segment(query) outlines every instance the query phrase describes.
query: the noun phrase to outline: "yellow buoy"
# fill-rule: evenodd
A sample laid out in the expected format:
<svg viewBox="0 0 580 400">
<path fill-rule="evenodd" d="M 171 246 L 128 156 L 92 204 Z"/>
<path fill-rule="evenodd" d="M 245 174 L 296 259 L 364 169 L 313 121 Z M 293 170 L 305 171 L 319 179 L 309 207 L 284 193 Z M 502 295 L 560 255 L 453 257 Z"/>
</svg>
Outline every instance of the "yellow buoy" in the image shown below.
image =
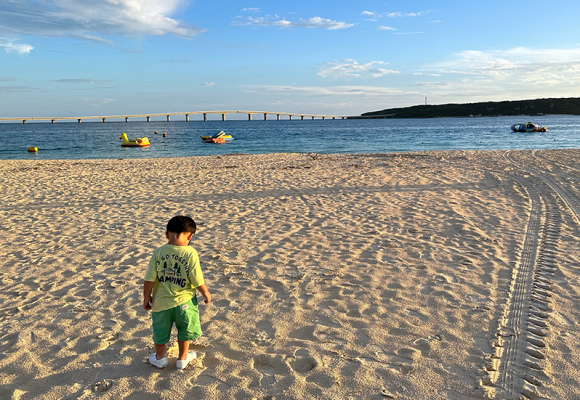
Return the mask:
<svg viewBox="0 0 580 400">
<path fill-rule="evenodd" d="M 38 148 L 36 147 L 29 147 L 28 150 L 28 152 L 38 152 Z"/>
</svg>

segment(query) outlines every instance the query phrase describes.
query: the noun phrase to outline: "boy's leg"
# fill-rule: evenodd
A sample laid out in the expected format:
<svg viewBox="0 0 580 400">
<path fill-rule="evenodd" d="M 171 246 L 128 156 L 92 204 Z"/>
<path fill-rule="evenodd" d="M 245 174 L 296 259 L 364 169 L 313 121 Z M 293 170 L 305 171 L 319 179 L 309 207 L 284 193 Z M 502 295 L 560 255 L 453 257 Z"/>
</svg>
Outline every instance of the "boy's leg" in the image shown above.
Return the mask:
<svg viewBox="0 0 580 400">
<path fill-rule="evenodd" d="M 182 341 L 178 340 L 179 352 L 178 359 L 180 360 L 184 360 L 187 358 L 189 347 L 189 341 Z"/>
<path fill-rule="evenodd" d="M 172 314 L 172 310 L 166 310 L 159 312 L 152 312 L 153 332 L 153 340 L 155 344 L 156 356 L 158 360 L 166 357 L 166 345 L 170 339 L 170 335 L 173 322 Z"/>
<path fill-rule="evenodd" d="M 176 325 L 178 332 L 179 360 L 184 360 L 187 358 L 189 347 L 189 342 L 196 339 L 202 335 L 199 318 L 199 314 L 197 306 L 197 300 L 194 296 L 190 301 L 178 307 L 178 314 L 176 317 Z"/>
<path fill-rule="evenodd" d="M 159 360 L 165 357 L 166 355 L 166 344 L 155 344 L 156 354 L 156 358 Z"/>
</svg>

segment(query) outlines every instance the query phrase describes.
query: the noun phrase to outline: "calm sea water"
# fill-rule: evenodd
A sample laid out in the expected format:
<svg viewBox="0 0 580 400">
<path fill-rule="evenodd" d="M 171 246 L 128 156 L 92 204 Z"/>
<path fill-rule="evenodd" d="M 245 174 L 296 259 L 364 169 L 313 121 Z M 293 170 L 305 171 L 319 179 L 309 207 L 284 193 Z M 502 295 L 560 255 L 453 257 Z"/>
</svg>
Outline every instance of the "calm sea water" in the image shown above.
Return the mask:
<svg viewBox="0 0 580 400">
<path fill-rule="evenodd" d="M 313 152 L 318 153 L 364 153 L 467 149 L 471 150 L 580 148 L 580 116 L 543 116 L 535 117 L 451 118 L 427 119 L 333 120 L 229 121 L 116 122 L 84 122 L 30 123 L 26 124 L 12 123 L 0 124 L 0 159 L 84 159 L 107 158 L 147 158 L 210 155 L 233 153 Z M 124 132 L 131 138 L 147 136 L 152 144 L 147 148 L 124 148 L 120 146 L 119 135 Z M 513 123 L 524 123 L 529 121 L 548 127 L 550 131 L 543 133 L 513 133 L 510 128 Z M 222 145 L 203 143 L 199 136 L 214 134 L 222 130 L 233 136 L 234 141 Z M 28 153 L 27 148 L 33 146 L 38 147 L 39 153 Z M 162 137 L 163 132 L 167 132 L 167 137 Z"/>
</svg>

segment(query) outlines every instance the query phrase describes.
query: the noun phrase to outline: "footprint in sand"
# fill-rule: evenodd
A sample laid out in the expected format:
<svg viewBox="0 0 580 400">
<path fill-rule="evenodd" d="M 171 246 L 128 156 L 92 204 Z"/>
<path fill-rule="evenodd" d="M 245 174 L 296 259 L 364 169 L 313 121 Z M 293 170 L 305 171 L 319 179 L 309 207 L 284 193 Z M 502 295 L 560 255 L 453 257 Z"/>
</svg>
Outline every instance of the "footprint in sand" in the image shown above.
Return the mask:
<svg viewBox="0 0 580 400">
<path fill-rule="evenodd" d="M 110 331 L 107 331 L 97 334 L 97 338 L 103 340 L 109 341 L 110 342 L 114 341 L 119 337 L 119 333 L 117 332 Z"/>
<path fill-rule="evenodd" d="M 98 382 L 94 385 L 93 390 L 93 391 L 98 392 L 105 392 L 109 390 L 112 386 L 112 382 L 105 380 Z"/>
<path fill-rule="evenodd" d="M 119 333 L 118 332 L 114 332 L 113 328 L 117 321 L 113 320 L 107 320 L 102 323 L 102 329 L 98 329 L 96 330 L 97 336 L 98 339 L 105 340 L 110 342 L 114 341 L 119 337 Z"/>
<path fill-rule="evenodd" d="M 422 338 L 418 339 L 413 342 L 414 348 L 415 348 L 420 351 L 423 356 L 427 356 L 431 348 L 430 340 Z"/>
<path fill-rule="evenodd" d="M 220 379 L 210 375 L 201 374 L 189 382 L 198 386 L 208 387 L 217 384 L 216 389 L 221 392 L 225 392 L 231 388 L 231 385 L 224 381 Z"/>
<path fill-rule="evenodd" d="M 307 372 L 315 368 L 317 364 L 316 360 L 312 357 L 310 357 L 308 350 L 304 349 L 299 349 L 295 351 L 294 355 L 296 358 L 292 366 L 293 369 L 298 372 Z"/>
<path fill-rule="evenodd" d="M 103 322 L 102 325 L 105 328 L 112 328 L 117 322 L 114 320 L 107 320 Z"/>
<path fill-rule="evenodd" d="M 384 352 L 377 354 L 380 360 L 385 363 L 387 369 L 395 373 L 407 374 L 411 372 L 413 368 L 413 363 L 421 357 L 422 353 L 420 350 L 413 348 L 402 348 L 397 350 L 394 354 Z"/>
<path fill-rule="evenodd" d="M 401 348 L 396 351 L 395 354 L 400 357 L 406 359 L 415 361 L 421 357 L 421 351 L 418 350 L 413 348 Z"/>
<path fill-rule="evenodd" d="M 330 343 L 343 345 L 348 343 L 347 341 L 339 337 L 339 333 L 329 329 L 325 330 L 317 331 L 313 335 L 319 339 L 322 343 Z"/>
<path fill-rule="evenodd" d="M 258 345 L 266 345 L 270 344 L 273 340 L 275 336 L 275 331 L 273 327 L 271 322 L 266 320 L 261 320 L 256 323 L 256 327 L 260 330 L 255 334 L 254 343 Z"/>
<path fill-rule="evenodd" d="M 456 283 L 459 281 L 458 280 L 455 275 L 451 274 L 447 275 L 439 274 L 434 277 L 435 281 L 436 281 L 439 283 L 445 284 L 446 283 Z"/>
<path fill-rule="evenodd" d="M 429 320 L 428 316 L 425 315 L 416 310 L 409 308 L 406 309 L 406 310 L 409 314 L 410 315 L 416 318 L 425 323 L 426 322 Z"/>
<path fill-rule="evenodd" d="M 430 294 L 433 290 L 433 289 L 430 284 L 422 284 L 418 287 L 420 288 L 420 293 L 426 295 Z"/>
<path fill-rule="evenodd" d="M 260 382 L 261 386 L 265 386 L 273 384 L 276 380 L 275 375 L 275 371 L 274 367 L 262 359 L 254 359 L 254 368 L 262 374 L 262 378 Z"/>
</svg>

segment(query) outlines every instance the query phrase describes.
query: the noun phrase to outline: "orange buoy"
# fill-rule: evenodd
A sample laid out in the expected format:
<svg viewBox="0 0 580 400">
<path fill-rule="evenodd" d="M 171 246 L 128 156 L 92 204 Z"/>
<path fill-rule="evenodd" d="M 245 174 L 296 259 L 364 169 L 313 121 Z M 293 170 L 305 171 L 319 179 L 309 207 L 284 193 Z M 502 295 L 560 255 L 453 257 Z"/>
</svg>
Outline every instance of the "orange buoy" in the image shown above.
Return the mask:
<svg viewBox="0 0 580 400">
<path fill-rule="evenodd" d="M 38 148 L 36 147 L 29 147 L 28 150 L 28 152 L 38 152 Z"/>
<path fill-rule="evenodd" d="M 163 133 L 163 137 L 166 137 L 168 135 L 165 133 Z"/>
</svg>

